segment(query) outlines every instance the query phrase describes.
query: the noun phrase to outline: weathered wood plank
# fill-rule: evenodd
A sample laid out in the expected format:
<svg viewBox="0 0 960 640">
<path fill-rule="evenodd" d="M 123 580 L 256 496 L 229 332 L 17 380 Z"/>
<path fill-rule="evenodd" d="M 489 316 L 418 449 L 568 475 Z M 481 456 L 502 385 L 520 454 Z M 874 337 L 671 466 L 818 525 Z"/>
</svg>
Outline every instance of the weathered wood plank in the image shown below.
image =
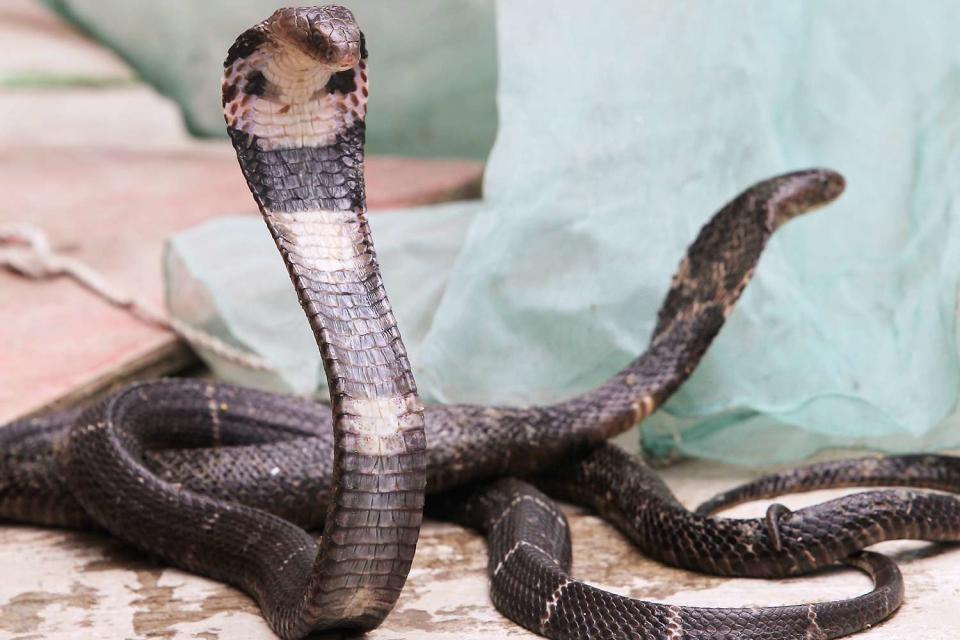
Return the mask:
<svg viewBox="0 0 960 640">
<path fill-rule="evenodd" d="M 162 306 L 161 253 L 165 237 L 215 216 L 252 210 L 254 205 L 237 166 L 233 149 L 226 142 L 173 151 L 143 152 L 113 149 L 47 148 L 8 150 L 0 157 L 0 192 L 5 193 L 0 223 L 28 222 L 47 231 L 55 249 L 90 263 L 123 290 L 133 292 L 157 306 Z M 189 354 L 169 332 L 149 325 L 112 306 L 65 277 L 37 282 L 0 270 L 0 424 L 40 408 L 88 396 L 119 380 L 168 373 L 190 360 Z M 478 193 L 482 164 L 466 161 L 437 161 L 372 157 L 368 162 L 369 201 L 372 209 L 406 206 Z"/>
</svg>

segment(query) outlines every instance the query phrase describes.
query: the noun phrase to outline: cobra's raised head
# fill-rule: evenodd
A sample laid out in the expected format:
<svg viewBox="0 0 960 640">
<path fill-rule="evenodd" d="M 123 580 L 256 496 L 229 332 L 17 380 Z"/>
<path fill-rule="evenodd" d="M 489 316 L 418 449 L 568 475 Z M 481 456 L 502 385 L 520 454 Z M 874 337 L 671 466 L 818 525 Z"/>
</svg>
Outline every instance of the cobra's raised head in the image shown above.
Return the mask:
<svg viewBox="0 0 960 640">
<path fill-rule="evenodd" d="M 268 18 L 240 35 L 229 51 L 224 64 L 223 95 L 224 113 L 230 135 L 244 147 L 255 147 L 261 150 L 328 147 L 347 137 L 355 139 L 361 144 L 367 97 L 366 52 L 363 35 L 350 10 L 339 6 L 281 8 Z"/>
<path fill-rule="evenodd" d="M 230 49 L 224 64 L 223 105 L 228 132 L 236 147 L 248 184 L 263 210 L 360 209 L 364 207 L 362 168 L 367 96 L 366 52 L 363 35 L 350 11 L 340 6 L 284 8 L 240 35 Z"/>
<path fill-rule="evenodd" d="M 334 71 L 342 71 L 350 69 L 359 63 L 363 54 L 363 37 L 351 11 L 341 6 L 325 6 L 319 7 L 285 8 L 277 10 L 265 23 L 267 29 L 278 42 L 294 46 L 321 65 L 327 66 Z"/>
</svg>

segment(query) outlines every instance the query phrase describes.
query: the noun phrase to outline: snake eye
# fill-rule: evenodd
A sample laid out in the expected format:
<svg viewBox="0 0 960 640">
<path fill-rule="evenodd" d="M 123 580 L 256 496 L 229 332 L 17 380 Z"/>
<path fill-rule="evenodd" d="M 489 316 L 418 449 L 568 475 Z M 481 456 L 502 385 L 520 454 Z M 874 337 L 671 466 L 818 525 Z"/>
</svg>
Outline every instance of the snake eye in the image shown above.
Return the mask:
<svg viewBox="0 0 960 640">
<path fill-rule="evenodd" d="M 316 31 L 311 31 L 308 37 L 308 41 L 312 47 L 319 51 L 324 50 L 326 46 L 326 39 L 320 32 Z"/>
</svg>

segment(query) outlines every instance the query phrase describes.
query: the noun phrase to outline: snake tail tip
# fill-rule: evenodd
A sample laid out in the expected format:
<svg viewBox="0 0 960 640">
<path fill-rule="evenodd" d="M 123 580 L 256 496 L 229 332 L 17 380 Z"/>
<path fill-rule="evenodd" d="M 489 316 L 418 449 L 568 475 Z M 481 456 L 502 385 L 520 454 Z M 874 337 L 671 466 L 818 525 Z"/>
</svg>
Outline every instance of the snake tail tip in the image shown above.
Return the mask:
<svg viewBox="0 0 960 640">
<path fill-rule="evenodd" d="M 841 173 L 828 169 L 820 169 L 820 174 L 823 185 L 822 187 L 825 200 L 827 202 L 831 201 L 839 197 L 846 190 L 846 179 Z"/>
<path fill-rule="evenodd" d="M 847 180 L 839 173 L 829 169 L 815 168 L 785 174 L 756 186 L 762 189 L 768 189 L 767 194 L 772 215 L 772 228 L 776 229 L 792 219 L 806 214 L 832 203 L 844 192 Z"/>
<path fill-rule="evenodd" d="M 798 173 L 804 179 L 806 189 L 809 193 L 809 204 L 814 208 L 827 204 L 838 198 L 846 189 L 846 180 L 843 175 L 836 171 L 825 168 L 816 168 Z"/>
</svg>

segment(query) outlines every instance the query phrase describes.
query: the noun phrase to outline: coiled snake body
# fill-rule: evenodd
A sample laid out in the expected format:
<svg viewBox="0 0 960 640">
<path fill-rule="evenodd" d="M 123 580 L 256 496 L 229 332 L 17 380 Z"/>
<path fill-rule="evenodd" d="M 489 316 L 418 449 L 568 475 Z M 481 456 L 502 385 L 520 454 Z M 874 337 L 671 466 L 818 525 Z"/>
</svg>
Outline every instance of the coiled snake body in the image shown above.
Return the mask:
<svg viewBox="0 0 960 640">
<path fill-rule="evenodd" d="M 338 7 L 283 9 L 239 37 L 226 58 L 223 91 L 225 117 L 244 175 L 276 242 L 318 341 L 330 388 L 332 410 L 309 401 L 204 381 L 167 380 L 136 384 L 86 409 L 26 420 L 0 429 L 0 517 L 39 524 L 99 527 L 178 566 L 235 584 L 255 597 L 272 628 L 283 638 L 299 638 L 314 630 L 335 627 L 369 629 L 383 621 L 401 590 L 415 550 L 426 490 L 435 493 L 430 509 L 486 532 L 490 540 L 491 596 L 499 609 L 522 625 L 553 638 L 834 638 L 880 622 L 901 604 L 903 583 L 895 566 L 881 555 L 855 552 L 881 539 L 909 536 L 941 541 L 960 537 L 960 513 L 953 498 L 905 492 L 862 494 L 792 513 L 779 509 L 764 521 L 714 519 L 685 510 L 641 461 L 603 443 L 653 412 L 693 370 L 747 284 L 769 236 L 785 221 L 836 198 L 844 188 L 841 176 L 826 170 L 802 171 L 761 182 L 734 199 L 704 227 L 681 263 L 660 311 L 649 349 L 606 383 L 578 397 L 545 407 L 422 406 L 380 277 L 365 217 L 362 164 L 367 85 L 365 40 L 349 11 Z M 590 505 L 620 528 L 648 554 L 675 565 L 727 575 L 784 576 L 845 560 L 874 576 L 873 592 L 847 601 L 760 609 L 701 609 L 646 603 L 606 593 L 569 578 L 570 540 L 565 518 L 529 481 L 555 496 Z M 303 529 L 324 527 L 319 543 Z"/>
</svg>

